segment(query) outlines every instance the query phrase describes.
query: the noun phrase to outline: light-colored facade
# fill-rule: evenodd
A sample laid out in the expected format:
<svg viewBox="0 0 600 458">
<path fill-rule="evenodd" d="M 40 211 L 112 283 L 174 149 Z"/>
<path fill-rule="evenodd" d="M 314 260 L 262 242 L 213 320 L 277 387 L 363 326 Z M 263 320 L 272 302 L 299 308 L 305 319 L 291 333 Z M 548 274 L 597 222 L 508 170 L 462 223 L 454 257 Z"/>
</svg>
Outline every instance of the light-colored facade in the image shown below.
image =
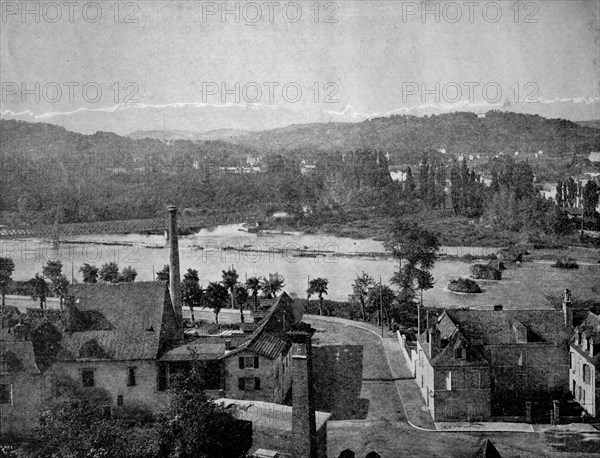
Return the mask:
<svg viewBox="0 0 600 458">
<path fill-rule="evenodd" d="M 600 417 L 600 316 L 590 312 L 581 325 L 576 328 L 570 343 L 569 387 L 574 399 L 578 402 L 588 415 L 595 417 Z"/>
<path fill-rule="evenodd" d="M 569 363 L 568 340 L 572 314 L 551 310 L 484 311 L 480 310 L 446 310 L 438 319 L 434 326 L 421 334 L 418 339 L 415 366 L 415 378 L 434 421 L 490 421 L 494 417 L 522 421 L 550 421 L 544 415 L 547 403 L 555 399 L 562 399 L 569 389 Z"/>
<path fill-rule="evenodd" d="M 1 343 L 0 364 L 0 433 L 17 433 L 28 431 L 37 424 L 40 404 L 46 393 L 45 379 L 35 362 L 32 342 L 2 341 Z"/>
</svg>

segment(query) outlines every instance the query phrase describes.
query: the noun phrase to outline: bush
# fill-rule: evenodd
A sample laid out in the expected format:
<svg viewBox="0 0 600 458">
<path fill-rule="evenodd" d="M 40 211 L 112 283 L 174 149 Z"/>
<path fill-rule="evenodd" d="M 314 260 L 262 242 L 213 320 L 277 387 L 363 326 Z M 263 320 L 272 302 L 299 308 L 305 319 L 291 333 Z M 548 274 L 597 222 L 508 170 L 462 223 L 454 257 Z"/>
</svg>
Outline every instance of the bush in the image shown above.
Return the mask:
<svg viewBox="0 0 600 458">
<path fill-rule="evenodd" d="M 451 279 L 448 285 L 448 289 L 453 292 L 468 293 L 472 294 L 475 293 L 481 293 L 482 291 L 479 286 L 476 282 L 470 279 L 464 278 L 460 278 L 456 279 Z"/>
<path fill-rule="evenodd" d="M 501 280 L 502 274 L 500 270 L 493 267 L 490 265 L 476 264 L 470 267 L 470 272 L 472 277 L 477 279 L 496 280 Z"/>
<path fill-rule="evenodd" d="M 554 267 L 564 269 L 578 269 L 579 267 L 578 263 L 572 258 L 568 258 L 564 259 L 560 258 L 556 260 L 556 262 L 551 266 Z"/>
</svg>

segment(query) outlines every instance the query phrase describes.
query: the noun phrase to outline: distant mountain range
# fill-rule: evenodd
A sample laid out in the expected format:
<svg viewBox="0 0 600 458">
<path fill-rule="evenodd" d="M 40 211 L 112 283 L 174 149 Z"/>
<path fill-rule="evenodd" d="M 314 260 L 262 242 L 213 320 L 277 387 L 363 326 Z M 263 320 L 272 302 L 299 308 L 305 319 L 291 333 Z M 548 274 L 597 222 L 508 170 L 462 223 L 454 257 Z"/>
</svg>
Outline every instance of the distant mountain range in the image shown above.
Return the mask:
<svg viewBox="0 0 600 458">
<path fill-rule="evenodd" d="M 138 161 L 145 158 L 160 157 L 170 160 L 189 160 L 193 157 L 203 157 L 231 163 L 250 155 L 263 155 L 269 152 L 281 152 L 299 158 L 310 158 L 328 152 L 362 149 L 376 149 L 390 154 L 392 164 L 411 163 L 417 162 L 425 150 L 444 150 L 450 155 L 479 154 L 483 157 L 503 153 L 544 151 L 546 155 L 583 154 L 600 150 L 600 121 L 576 123 L 565 120 L 544 118 L 540 116 L 492 111 L 482 115 L 465 112 L 420 117 L 404 115 L 378 118 L 355 123 L 317 123 L 298 125 L 263 131 L 250 131 L 235 129 L 222 129 L 199 132 L 179 130 L 138 131 L 124 137 L 113 133 L 101 132 L 91 135 L 75 133 L 54 125 L 10 120 L 0 120 L 1 148 L 6 157 L 53 158 L 72 158 L 111 162 L 130 159 Z"/>
<path fill-rule="evenodd" d="M 247 130 L 237 129 L 217 129 L 204 132 L 200 132 L 177 130 L 162 130 L 136 131 L 126 136 L 133 139 L 145 139 L 145 138 L 161 140 L 162 141 L 185 140 L 197 142 L 232 138 L 233 137 L 244 135 L 251 132 Z"/>
</svg>

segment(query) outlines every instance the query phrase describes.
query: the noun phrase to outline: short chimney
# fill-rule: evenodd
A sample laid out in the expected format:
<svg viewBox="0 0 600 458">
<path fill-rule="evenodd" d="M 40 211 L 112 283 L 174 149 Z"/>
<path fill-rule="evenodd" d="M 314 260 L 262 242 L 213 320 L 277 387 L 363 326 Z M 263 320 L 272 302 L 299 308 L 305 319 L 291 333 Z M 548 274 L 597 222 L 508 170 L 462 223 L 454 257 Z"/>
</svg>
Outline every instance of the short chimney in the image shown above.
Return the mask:
<svg viewBox="0 0 600 458">
<path fill-rule="evenodd" d="M 177 207 L 173 205 L 168 207 L 169 215 L 169 289 L 172 306 L 177 320 L 177 324 L 180 328 L 183 336 L 182 298 L 180 278 L 180 269 L 178 243 L 177 216 Z"/>
<path fill-rule="evenodd" d="M 563 309 L 564 321 L 565 326 L 573 327 L 573 309 L 571 299 L 571 293 L 569 289 L 565 289 L 564 294 L 562 306 Z"/>
<path fill-rule="evenodd" d="M 291 355 L 292 361 L 292 454 L 293 458 L 317 458 L 316 432 L 314 398 L 312 379 L 312 336 L 315 331 L 310 325 L 301 322 L 288 334 L 292 341 Z"/>
</svg>

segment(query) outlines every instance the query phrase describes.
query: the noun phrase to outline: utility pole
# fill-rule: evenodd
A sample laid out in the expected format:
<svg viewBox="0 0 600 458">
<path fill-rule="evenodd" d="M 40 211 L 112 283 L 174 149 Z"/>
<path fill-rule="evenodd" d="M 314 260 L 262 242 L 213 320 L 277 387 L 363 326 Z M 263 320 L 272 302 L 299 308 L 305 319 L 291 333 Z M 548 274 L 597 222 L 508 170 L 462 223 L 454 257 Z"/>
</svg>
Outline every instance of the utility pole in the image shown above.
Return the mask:
<svg viewBox="0 0 600 458">
<path fill-rule="evenodd" d="M 384 333 L 383 314 L 382 295 L 382 284 L 381 275 L 380 278 L 380 289 L 379 293 L 380 297 L 380 313 L 381 333 L 381 337 L 383 338 Z"/>
<path fill-rule="evenodd" d="M 421 289 L 420 292 L 420 302 L 417 304 L 418 308 L 418 329 L 417 336 L 420 335 L 421 330 L 420 321 L 421 323 L 420 312 L 422 306 L 423 298 L 423 289 Z"/>
</svg>

